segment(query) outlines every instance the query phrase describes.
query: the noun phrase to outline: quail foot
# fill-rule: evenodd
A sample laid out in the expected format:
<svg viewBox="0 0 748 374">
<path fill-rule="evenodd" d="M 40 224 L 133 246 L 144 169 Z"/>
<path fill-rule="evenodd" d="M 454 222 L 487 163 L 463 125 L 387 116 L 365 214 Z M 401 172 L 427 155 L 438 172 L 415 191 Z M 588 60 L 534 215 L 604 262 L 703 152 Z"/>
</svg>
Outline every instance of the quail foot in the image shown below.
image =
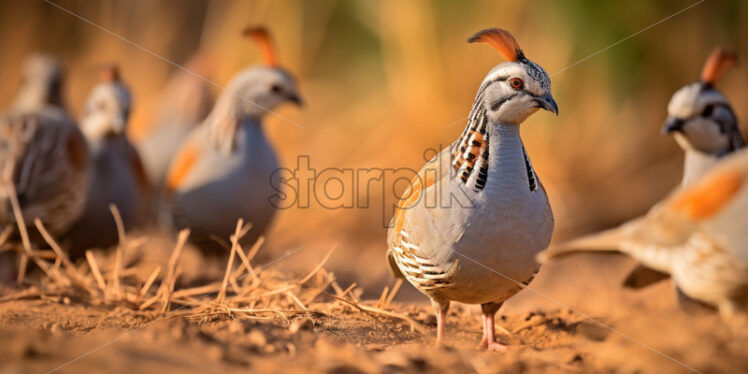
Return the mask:
<svg viewBox="0 0 748 374">
<path fill-rule="evenodd" d="M 558 108 L 551 94 L 551 83 L 548 74 L 537 64 L 527 58 L 511 34 L 504 29 L 486 29 L 475 34 L 469 41 L 489 44 L 500 52 L 507 61 L 496 66 L 486 75 L 479 88 L 464 130 L 453 144 L 438 154 L 422 168 L 400 200 L 388 233 L 387 260 L 396 276 L 403 277 L 431 299 L 437 318 L 437 345 L 445 341 L 445 319 L 451 301 L 482 305 L 483 337 L 479 346 L 500 352 L 507 348 L 495 341 L 494 316 L 503 303 L 531 281 L 540 268 L 534 256 L 549 245 L 554 225 L 553 216 L 545 190 L 533 168 L 520 136 L 520 124 L 540 108 L 558 114 Z"/>
<path fill-rule="evenodd" d="M 242 239 L 244 243 L 254 241 L 268 226 L 276 210 L 269 200 L 274 192 L 271 178 L 275 178 L 278 165 L 274 149 L 267 140 L 262 125 L 262 118 L 280 104 L 288 102 L 301 104 L 296 82 L 289 72 L 279 66 L 267 32 L 260 28 L 245 29 L 245 35 L 256 41 L 263 57 L 264 65 L 247 68 L 236 75 L 228 84 L 205 121 L 192 131 L 182 146 L 171 166 L 166 181 L 166 187 L 173 224 L 176 229 L 191 228 L 190 240 L 208 253 L 226 253 L 221 241 L 226 241 L 234 231 L 238 218 L 252 224 L 252 231 Z"/>
</svg>

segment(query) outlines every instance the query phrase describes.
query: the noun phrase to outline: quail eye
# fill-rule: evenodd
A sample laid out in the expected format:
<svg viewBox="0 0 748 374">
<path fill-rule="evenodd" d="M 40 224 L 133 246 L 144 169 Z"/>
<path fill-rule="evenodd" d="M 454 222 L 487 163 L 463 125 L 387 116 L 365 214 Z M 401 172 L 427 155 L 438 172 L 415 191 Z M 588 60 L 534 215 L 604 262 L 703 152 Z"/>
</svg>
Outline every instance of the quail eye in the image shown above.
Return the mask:
<svg viewBox="0 0 748 374">
<path fill-rule="evenodd" d="M 709 105 L 703 110 L 702 115 L 704 117 L 708 117 L 712 115 L 714 110 L 714 105 Z"/>
<path fill-rule="evenodd" d="M 271 91 L 274 93 L 280 93 L 282 92 L 282 88 L 278 85 L 272 85 L 271 87 Z"/>
<path fill-rule="evenodd" d="M 518 78 L 513 78 L 509 80 L 509 83 L 512 88 L 518 91 L 522 89 L 524 85 L 522 79 Z"/>
</svg>

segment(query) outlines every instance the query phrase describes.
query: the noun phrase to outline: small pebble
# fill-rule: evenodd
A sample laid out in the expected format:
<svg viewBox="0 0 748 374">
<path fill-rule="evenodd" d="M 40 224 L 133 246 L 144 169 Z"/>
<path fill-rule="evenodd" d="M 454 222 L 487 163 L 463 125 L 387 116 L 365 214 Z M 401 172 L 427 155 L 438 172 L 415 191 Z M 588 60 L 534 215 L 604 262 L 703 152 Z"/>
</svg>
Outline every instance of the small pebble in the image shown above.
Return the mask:
<svg viewBox="0 0 748 374">
<path fill-rule="evenodd" d="M 310 320 L 306 318 L 301 318 L 303 319 L 298 319 L 293 322 L 289 327 L 289 331 L 291 334 L 295 334 L 299 332 L 300 330 L 305 329 L 309 329 L 311 326 L 311 322 Z"/>
<path fill-rule="evenodd" d="M 244 325 L 239 321 L 237 320 L 233 320 L 228 323 L 228 331 L 232 334 L 241 334 L 245 333 Z"/>
<path fill-rule="evenodd" d="M 290 343 L 289 342 L 286 346 L 287 349 L 289 354 L 291 357 L 295 357 L 296 355 L 296 348 L 294 344 Z"/>
<path fill-rule="evenodd" d="M 63 332 L 59 325 L 57 324 L 52 324 L 49 330 L 51 334 L 56 335 L 61 335 Z"/>
<path fill-rule="evenodd" d="M 376 358 L 379 363 L 393 367 L 402 368 L 404 369 L 409 367 L 411 361 L 403 353 L 392 350 L 386 350 L 377 355 Z"/>
<path fill-rule="evenodd" d="M 251 331 L 250 330 L 248 337 L 249 342 L 254 345 L 259 347 L 263 347 L 267 344 L 267 340 L 265 336 L 260 330 L 255 329 Z"/>
</svg>

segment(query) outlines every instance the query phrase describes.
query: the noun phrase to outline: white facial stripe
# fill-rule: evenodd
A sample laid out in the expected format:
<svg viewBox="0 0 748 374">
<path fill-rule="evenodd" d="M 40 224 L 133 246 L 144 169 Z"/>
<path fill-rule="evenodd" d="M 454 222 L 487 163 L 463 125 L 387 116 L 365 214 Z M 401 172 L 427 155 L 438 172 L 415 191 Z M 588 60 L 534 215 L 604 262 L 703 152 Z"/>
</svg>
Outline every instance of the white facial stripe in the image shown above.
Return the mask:
<svg viewBox="0 0 748 374">
<path fill-rule="evenodd" d="M 708 105 L 720 105 L 729 106 L 727 99 L 719 91 L 709 88 L 705 88 L 702 82 L 695 82 L 685 86 L 674 93 L 668 105 L 668 114 L 671 116 L 684 119 L 700 115 Z"/>
<path fill-rule="evenodd" d="M 86 112 L 81 121 L 81 126 L 87 138 L 91 139 L 100 137 L 110 133 L 124 133 L 130 109 L 131 101 L 129 92 L 125 86 L 118 82 L 108 82 L 97 85 L 90 94 L 86 104 Z"/>
<path fill-rule="evenodd" d="M 682 133 L 676 133 L 676 138 L 681 146 L 686 149 L 693 149 L 702 152 L 713 154 L 719 154 L 723 153 L 728 149 L 729 143 L 729 139 L 728 135 L 722 132 L 719 125 L 715 122 L 707 118 L 696 117 L 686 122 L 682 129 Z"/>
</svg>

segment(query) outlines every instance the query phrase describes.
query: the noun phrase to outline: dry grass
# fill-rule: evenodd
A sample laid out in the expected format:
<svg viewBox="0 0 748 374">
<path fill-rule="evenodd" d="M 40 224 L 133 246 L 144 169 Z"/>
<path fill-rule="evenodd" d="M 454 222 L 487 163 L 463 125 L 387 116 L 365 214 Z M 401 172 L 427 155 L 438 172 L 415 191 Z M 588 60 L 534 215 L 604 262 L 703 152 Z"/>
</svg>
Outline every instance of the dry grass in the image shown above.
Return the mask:
<svg viewBox="0 0 748 374">
<path fill-rule="evenodd" d="M 123 260 L 129 252 L 144 243 L 148 239 L 130 240 L 125 234 L 120 215 L 116 207 L 109 207 L 119 231 L 119 242 L 112 255 L 99 260 L 91 249 L 85 252 L 85 261 L 78 265 L 74 264 L 38 218 L 34 220 L 34 224 L 50 249 L 35 249 L 28 237 L 28 231 L 14 193 L 10 197 L 23 245 L 7 247 L 17 250 L 23 258 L 33 261 L 45 275 L 37 281 L 26 280 L 26 268 L 20 269 L 19 284 L 26 285 L 0 298 L 0 302 L 24 299 L 71 299 L 82 300 L 94 305 L 104 305 L 122 307 L 147 314 L 154 318 L 180 318 L 203 321 L 224 317 L 244 319 L 265 319 L 280 318 L 287 321 L 293 316 L 302 315 L 314 323 L 314 318 L 325 314 L 324 310 L 312 310 L 308 306 L 322 295 L 367 314 L 403 321 L 410 325 L 412 331 L 423 331 L 419 324 L 405 315 L 385 310 L 394 297 L 401 283 L 396 283 L 391 292 L 385 289 L 376 305 L 368 305 L 355 297 L 355 283 L 343 290 L 332 274 L 323 268 L 334 251 L 334 246 L 309 273 L 298 279 L 287 279 L 279 273 L 263 267 L 256 267 L 251 263 L 265 241 L 262 236 L 246 253 L 239 241 L 250 231 L 251 225 L 238 220 L 234 234 L 230 237 L 231 249 L 222 281 L 189 288 L 176 289 L 177 281 L 181 274 L 179 263 L 190 234 L 189 230 L 180 231 L 163 275 L 161 267 L 157 266 L 147 278 L 138 278 L 136 269 L 125 267 Z M 4 245 L 12 230 L 6 228 L 0 235 L 0 247 Z M 103 267 L 100 261 L 106 261 Z"/>
</svg>

